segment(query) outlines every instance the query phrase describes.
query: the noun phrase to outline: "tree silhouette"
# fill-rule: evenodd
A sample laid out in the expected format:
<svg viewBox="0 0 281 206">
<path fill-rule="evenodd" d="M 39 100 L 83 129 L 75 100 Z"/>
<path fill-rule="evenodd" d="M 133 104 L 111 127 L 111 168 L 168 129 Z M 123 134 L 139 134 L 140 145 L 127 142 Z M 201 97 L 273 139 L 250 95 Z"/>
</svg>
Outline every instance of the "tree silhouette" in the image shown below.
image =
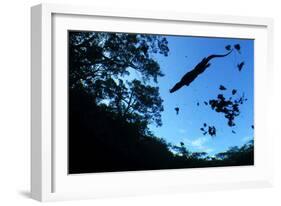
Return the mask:
<svg viewBox="0 0 281 206">
<path fill-rule="evenodd" d="M 177 153 L 183 157 L 188 158 L 191 153 L 191 152 L 186 149 L 188 148 L 186 148 L 184 143 L 182 142 L 180 142 L 180 146 L 176 146 L 176 145 L 173 146 L 173 150 L 177 152 Z"/>
<path fill-rule="evenodd" d="M 242 165 L 253 164 L 254 164 L 254 142 L 255 141 L 251 140 L 250 141 L 240 147 L 234 146 L 236 147 L 230 147 L 227 151 L 216 154 L 216 158 L 224 162 L 226 162 L 226 164 L 234 164 L 238 162 Z"/>
<path fill-rule="evenodd" d="M 134 34 L 99 32 L 81 32 L 71 31 L 69 34 L 69 83 L 70 90 L 73 89 L 82 88 L 92 95 L 96 104 L 106 104 L 129 121 L 144 121 L 149 122 L 154 121 L 158 126 L 161 125 L 161 112 L 163 111 L 162 100 L 159 95 L 159 88 L 145 84 L 151 81 L 157 83 L 157 79 L 163 75 L 157 62 L 153 57 L 153 54 L 159 54 L 167 56 L 169 51 L 168 42 L 165 37 L 153 35 Z M 124 82 L 123 80 L 125 76 L 129 76 L 133 72 L 141 77 L 141 81 L 134 79 Z"/>
</svg>

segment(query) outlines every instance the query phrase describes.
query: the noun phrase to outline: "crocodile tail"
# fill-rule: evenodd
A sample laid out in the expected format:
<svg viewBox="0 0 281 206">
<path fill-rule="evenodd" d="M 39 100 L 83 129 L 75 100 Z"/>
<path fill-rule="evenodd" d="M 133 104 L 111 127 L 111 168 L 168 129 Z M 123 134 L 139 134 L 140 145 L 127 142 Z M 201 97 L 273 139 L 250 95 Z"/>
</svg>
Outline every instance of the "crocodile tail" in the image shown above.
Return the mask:
<svg viewBox="0 0 281 206">
<path fill-rule="evenodd" d="M 207 62 L 214 58 L 220 57 L 224 57 L 229 55 L 233 50 L 232 48 L 232 50 L 225 54 L 220 55 L 216 55 L 216 54 L 208 56 L 206 59 Z"/>
</svg>

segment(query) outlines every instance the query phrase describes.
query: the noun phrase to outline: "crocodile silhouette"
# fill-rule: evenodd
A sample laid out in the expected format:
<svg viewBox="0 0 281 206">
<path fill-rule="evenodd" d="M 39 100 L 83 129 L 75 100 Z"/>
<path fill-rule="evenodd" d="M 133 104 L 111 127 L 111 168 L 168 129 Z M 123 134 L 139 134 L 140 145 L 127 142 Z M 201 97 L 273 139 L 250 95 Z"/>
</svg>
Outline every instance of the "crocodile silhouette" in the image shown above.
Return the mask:
<svg viewBox="0 0 281 206">
<path fill-rule="evenodd" d="M 182 77 L 180 81 L 175 84 L 171 90 L 170 88 L 170 93 L 172 93 L 178 90 L 185 85 L 185 86 L 189 86 L 191 82 L 192 82 L 201 74 L 211 65 L 209 62 L 211 59 L 216 58 L 225 57 L 229 55 L 233 50 L 232 50 L 228 52 L 228 53 L 220 55 L 216 54 L 210 55 L 209 56 L 202 59 L 202 61 L 197 64 L 194 68 L 194 69 L 188 72 Z"/>
</svg>

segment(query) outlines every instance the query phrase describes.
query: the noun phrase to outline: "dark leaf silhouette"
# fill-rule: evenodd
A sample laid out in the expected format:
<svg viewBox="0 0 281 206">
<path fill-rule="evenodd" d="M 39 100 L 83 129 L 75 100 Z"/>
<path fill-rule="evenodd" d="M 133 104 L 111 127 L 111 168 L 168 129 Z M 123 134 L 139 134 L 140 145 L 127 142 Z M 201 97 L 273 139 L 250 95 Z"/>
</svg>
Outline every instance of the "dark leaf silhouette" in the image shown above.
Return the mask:
<svg viewBox="0 0 281 206">
<path fill-rule="evenodd" d="M 213 126 L 209 126 L 208 131 L 209 135 L 214 136 L 216 136 L 216 128 Z"/>
<path fill-rule="evenodd" d="M 231 45 L 228 45 L 224 48 L 229 51 L 231 50 Z"/>
<path fill-rule="evenodd" d="M 199 75 L 203 73 L 211 64 L 209 62 L 211 59 L 216 58 L 225 57 L 231 53 L 232 51 L 232 50 L 227 53 L 222 55 L 211 55 L 207 57 L 202 59 L 202 61 L 198 63 L 195 67 L 195 68 L 188 72 L 182 77 L 180 81 L 175 84 L 171 90 L 170 88 L 170 93 L 172 93 L 178 90 L 184 86 L 189 86 L 191 82 L 193 82 L 198 76 Z"/>
<path fill-rule="evenodd" d="M 220 85 L 219 89 L 222 90 L 227 90 L 225 89 L 227 88 L 222 85 Z"/>
<path fill-rule="evenodd" d="M 204 101 L 204 103 L 207 107 L 208 103 L 208 102 Z"/>
<path fill-rule="evenodd" d="M 235 89 L 232 90 L 232 95 L 235 95 L 237 92 L 237 90 Z"/>
<path fill-rule="evenodd" d="M 200 105 L 198 101 L 197 104 L 198 107 Z"/>
<path fill-rule="evenodd" d="M 232 132 L 233 134 L 237 134 L 236 133 L 233 129 Z"/>
<path fill-rule="evenodd" d="M 245 65 L 244 61 L 238 64 L 237 65 L 239 71 L 241 71 L 244 65 Z"/>
<path fill-rule="evenodd" d="M 179 113 L 179 107 L 175 107 L 176 114 L 178 115 Z"/>
<path fill-rule="evenodd" d="M 241 48 L 240 45 L 241 44 L 236 44 L 235 43 L 234 48 L 240 53 Z"/>
<path fill-rule="evenodd" d="M 203 135 L 206 135 L 207 133 L 211 136 L 214 137 L 212 136 L 216 136 L 216 128 L 213 126 L 209 126 L 205 123 L 204 123 L 202 128 L 199 129 L 202 131 L 203 131 Z"/>
<path fill-rule="evenodd" d="M 251 128 L 254 129 L 254 125 L 251 125 Z"/>
</svg>

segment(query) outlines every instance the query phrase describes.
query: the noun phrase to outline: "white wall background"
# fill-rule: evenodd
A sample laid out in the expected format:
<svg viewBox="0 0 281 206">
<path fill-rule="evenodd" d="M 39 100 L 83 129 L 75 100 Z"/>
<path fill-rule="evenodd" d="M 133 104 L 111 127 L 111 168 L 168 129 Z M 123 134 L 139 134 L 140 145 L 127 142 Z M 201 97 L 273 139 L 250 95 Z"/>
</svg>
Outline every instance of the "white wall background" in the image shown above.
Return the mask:
<svg viewBox="0 0 281 206">
<path fill-rule="evenodd" d="M 0 138 L 0 204 L 5 206 L 14 205 L 38 205 L 39 203 L 29 198 L 30 148 L 30 36 L 30 6 L 40 3 L 43 1 L 29 0 L 10 0 L 1 2 L 0 23 L 1 27 L 0 38 Z M 280 121 L 279 117 L 281 109 L 277 107 L 281 104 L 281 86 L 281 72 L 277 69 L 281 67 L 279 53 L 279 47 L 281 47 L 281 15 L 279 1 L 275 0 L 262 0 L 258 1 L 234 0 L 230 1 L 224 0 L 196 0 L 192 1 L 184 0 L 174 0 L 165 2 L 164 0 L 104 0 L 100 1 L 96 0 L 53 0 L 47 2 L 60 3 L 82 4 L 96 6 L 100 5 L 113 7 L 117 9 L 121 7 L 138 9 L 200 13 L 213 14 L 225 14 L 249 16 L 262 16 L 275 18 L 275 29 L 274 33 L 275 37 L 275 79 L 276 93 L 280 93 L 276 98 L 274 111 L 276 112 L 275 122 Z M 226 205 L 230 206 L 235 205 L 281 205 L 281 183 L 280 185 L 281 163 L 281 137 L 280 132 L 277 132 L 275 142 L 275 166 L 276 187 L 269 189 L 252 189 L 233 191 L 220 191 L 171 195 L 164 195 L 88 200 L 69 202 L 48 203 L 46 204 L 73 205 L 81 204 L 84 205 L 161 205 Z"/>
</svg>

